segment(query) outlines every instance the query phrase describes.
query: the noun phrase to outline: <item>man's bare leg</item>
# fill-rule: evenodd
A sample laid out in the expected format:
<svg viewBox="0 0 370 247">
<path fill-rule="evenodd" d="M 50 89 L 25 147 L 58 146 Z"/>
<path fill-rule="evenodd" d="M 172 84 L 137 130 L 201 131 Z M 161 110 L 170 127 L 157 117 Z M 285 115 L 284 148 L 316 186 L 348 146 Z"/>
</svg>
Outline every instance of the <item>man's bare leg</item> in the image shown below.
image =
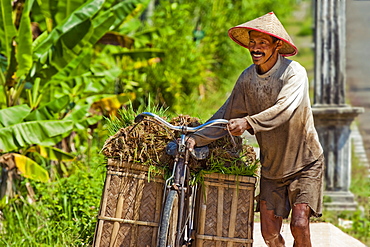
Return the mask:
<svg viewBox="0 0 370 247">
<path fill-rule="evenodd" d="M 267 208 L 266 201 L 262 200 L 260 202 L 260 211 L 261 229 L 262 235 L 266 244 L 270 247 L 285 247 L 285 242 L 283 238 L 280 233 L 281 228 L 282 224 L 282 217 L 276 217 L 273 210 L 268 210 Z"/>
<path fill-rule="evenodd" d="M 290 225 L 292 234 L 294 238 L 294 247 L 311 247 L 310 231 L 309 224 L 309 220 L 311 213 L 311 208 L 306 204 L 296 204 L 292 209 L 292 214 L 291 223 Z"/>
</svg>

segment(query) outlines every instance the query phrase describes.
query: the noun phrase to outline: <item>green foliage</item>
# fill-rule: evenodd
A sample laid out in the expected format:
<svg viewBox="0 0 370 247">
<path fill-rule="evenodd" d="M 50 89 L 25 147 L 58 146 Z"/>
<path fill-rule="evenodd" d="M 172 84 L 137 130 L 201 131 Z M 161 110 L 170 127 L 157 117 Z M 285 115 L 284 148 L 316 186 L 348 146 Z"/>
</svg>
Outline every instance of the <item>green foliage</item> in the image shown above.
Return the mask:
<svg viewBox="0 0 370 247">
<path fill-rule="evenodd" d="M 142 105 L 136 110 L 134 109 L 132 104 L 130 103 L 125 109 L 119 110 L 118 115 L 117 117 L 111 118 L 106 118 L 107 122 L 106 127 L 108 130 L 110 135 L 114 135 L 119 129 L 124 128 L 133 124 L 134 122 L 135 117 L 139 114 L 143 112 L 150 112 L 158 115 L 163 117 L 170 116 L 165 112 L 168 110 L 161 107 L 152 105 L 149 100 L 149 103 L 146 105 Z"/>
<path fill-rule="evenodd" d="M 62 121 L 51 121 L 31 121 L 17 124 L 4 128 L 0 128 L 0 152 L 8 152 L 22 148 L 28 146 L 32 144 L 49 145 L 53 145 L 59 142 L 63 137 L 63 135 L 71 131 L 73 126 L 73 122 L 68 120 Z"/>
<path fill-rule="evenodd" d="M 362 212 L 361 210 L 357 210 L 357 211 L 345 214 L 346 219 L 352 220 L 353 221 L 352 226 L 350 229 L 343 229 L 344 231 L 363 242 L 368 243 L 370 242 L 370 216 L 368 212 Z M 338 216 L 341 217 L 341 215 Z"/>
<path fill-rule="evenodd" d="M 297 35 L 302 36 L 311 36 L 313 34 L 313 30 L 311 22 L 310 24 L 309 22 L 307 26 L 307 23 L 308 22 L 305 23 L 306 25 L 303 26 Z"/>
<path fill-rule="evenodd" d="M 115 77 L 105 75 L 94 70 L 93 56 L 94 46 L 107 32 L 117 29 L 129 19 L 134 18 L 143 10 L 147 0 L 112 1 L 96 0 L 90 0 L 86 2 L 81 0 L 72 0 L 61 3 L 57 0 L 43 1 L 28 0 L 24 1 L 14 1 L 14 12 L 10 0 L 3 0 L 1 4 L 0 27 L 4 36 L 0 36 L 0 43 L 4 45 L 0 49 L 2 59 L 0 73 L 0 107 L 1 111 L 0 124 L 0 153 L 14 152 L 14 155 L 1 157 L 3 167 L 12 168 L 12 160 L 16 161 L 18 169 L 26 167 L 38 167 L 34 161 L 44 163 L 49 157 L 27 152 L 28 148 L 33 145 L 51 146 L 64 144 L 64 150 L 69 152 L 74 149 L 74 145 L 87 146 L 91 144 L 91 132 L 90 127 L 96 125 L 101 120 L 102 116 L 97 114 L 93 114 L 91 109 L 94 103 L 108 97 L 115 96 L 118 101 L 125 99 L 114 95 L 114 89 L 109 91 L 106 85 L 115 80 Z M 45 147 L 44 150 L 49 150 L 48 154 L 54 157 L 66 156 L 63 151 Z M 37 20 L 40 33 L 32 33 L 31 28 Z M 24 169 L 22 174 L 31 178 L 36 177 L 24 171 L 37 171 L 33 169 Z M 7 185 L 7 181 L 1 181 L 2 192 Z M 15 159 L 20 152 L 22 158 Z M 77 133 L 73 139 L 73 133 Z"/>
<path fill-rule="evenodd" d="M 31 110 L 27 105 L 20 105 L 16 106 L 0 110 L 0 127 L 4 127 L 19 123 L 23 121 L 29 114 Z"/>
<path fill-rule="evenodd" d="M 254 163 L 250 164 L 246 163 L 245 164 L 244 166 L 238 165 L 233 165 L 233 164 L 229 167 L 225 167 L 224 163 L 222 162 L 214 162 L 211 156 L 210 161 L 211 166 L 210 166 L 209 170 L 205 171 L 207 173 L 217 173 L 228 174 L 244 176 L 256 176 L 256 172 L 259 166 L 259 162 L 257 159 Z M 232 162 L 234 163 L 235 162 L 236 164 L 237 160 L 236 160 Z M 242 157 L 239 158 L 242 159 Z"/>
<path fill-rule="evenodd" d="M 54 160 L 57 156 L 59 161 L 65 160 L 65 156 L 71 158 L 71 156 L 58 149 L 49 147 L 36 146 L 36 144 L 41 145 L 54 145 L 61 141 L 63 137 L 69 134 L 73 128 L 73 121 L 65 120 L 51 120 L 29 121 L 25 121 L 30 115 L 31 109 L 26 105 L 19 105 L 0 110 L 0 153 L 6 153 L 0 156 L 0 163 L 7 169 L 12 169 L 14 164 L 23 176 L 39 181 L 46 182 L 49 180 L 49 172 L 32 159 L 34 155 L 28 153 L 38 150 L 43 158 Z M 0 183 L 3 189 L 7 187 L 7 181 L 3 180 Z M 23 154 L 16 153 L 22 150 Z"/>
<path fill-rule="evenodd" d="M 355 198 L 359 206 L 355 212 L 348 212 L 346 214 L 339 216 L 344 219 L 348 219 L 353 221 L 352 227 L 349 229 L 344 229 L 344 231 L 358 239 L 368 245 L 370 244 L 370 189 L 369 191 L 370 185 L 369 172 L 365 169 L 365 165 L 361 163 L 354 153 L 352 155 L 352 173 L 350 191 L 356 195 Z"/>
<path fill-rule="evenodd" d="M 289 0 L 276 2 L 271 0 L 261 1 L 214 1 L 210 2 L 199 0 L 194 1 L 161 1 L 156 8 L 151 20 L 154 26 L 158 31 L 158 35 L 153 36 L 152 45 L 166 51 L 160 62 L 143 69 L 144 77 L 139 87 L 143 90 L 143 97 L 149 93 L 155 92 L 155 102 L 161 105 L 170 106 L 170 111 L 180 113 L 191 111 L 195 107 L 205 118 L 209 118 L 212 113 L 220 106 L 227 96 L 226 92 L 231 89 L 241 71 L 251 64 L 251 60 L 246 49 L 236 44 L 228 37 L 227 32 L 229 28 L 242 23 L 273 10 L 280 16 L 287 16 L 295 6 L 295 1 Z M 214 97 L 215 92 L 219 97 L 217 104 L 207 104 Z M 199 105 L 212 107 L 212 109 L 200 109 Z M 197 32 L 202 32 L 202 36 L 195 36 Z"/>
<path fill-rule="evenodd" d="M 12 199 L 10 203 L 1 206 L 4 216 L 2 232 L 0 239 L 1 246 L 74 246 L 91 245 L 102 192 L 105 172 L 104 161 L 101 157 L 94 157 L 89 167 L 80 162 L 74 164 L 75 169 L 70 177 L 59 178 L 52 182 L 47 184 L 31 183 L 36 189 L 36 193 L 35 202 L 31 203 L 21 196 L 17 198 Z"/>
<path fill-rule="evenodd" d="M 118 75 L 111 76 L 111 71 L 100 70 L 101 65 L 94 63 L 95 59 L 94 46 L 109 31 L 119 29 L 126 24 L 127 20 L 139 15 L 143 10 L 147 0 L 114 1 L 92 0 L 86 2 L 81 0 L 67 1 L 67 3 L 54 0 L 48 1 L 39 1 L 27 0 L 24 5 L 23 12 L 15 12 L 14 14 L 21 18 L 19 29 L 11 20 L 11 15 L 3 12 L 4 16 L 0 20 L 5 36 L 0 36 L 0 43 L 7 44 L 1 52 L 7 60 L 1 63 L 0 84 L 3 96 L 0 101 L 0 108 L 26 103 L 35 111 L 34 115 L 42 115 L 50 119 L 47 113 L 50 107 L 50 102 L 57 98 L 67 100 L 62 107 L 58 109 L 60 114 L 57 119 L 62 119 L 67 113 L 83 109 L 85 115 L 94 101 L 89 101 L 89 97 L 93 95 L 101 95 L 100 99 L 114 94 L 114 81 Z M 31 26 L 33 21 L 37 21 L 41 34 L 32 40 Z M 11 0 L 3 0 L 2 4 L 8 13 L 13 13 L 10 4 Z M 10 35 L 14 42 L 10 42 Z M 100 100 L 96 96 L 94 100 Z"/>
<path fill-rule="evenodd" d="M 143 111 L 150 111 L 162 116 L 177 113 L 186 113 L 206 119 L 221 105 L 241 71 L 251 63 L 247 50 L 233 43 L 227 36 L 227 29 L 273 10 L 280 17 L 286 16 L 294 7 L 295 0 L 234 1 L 228 0 L 205 1 L 201 0 L 158 1 L 154 14 L 140 16 L 149 0 L 116 1 L 112 0 L 68 0 L 64 1 L 52 0 L 45 1 L 25 0 L 22 14 L 13 12 L 10 0 L 1 0 L 0 5 L 0 108 L 0 131 L 11 130 L 7 135 L 0 138 L 0 142 L 12 138 L 23 141 L 24 146 L 17 143 L 8 144 L 6 150 L 13 150 L 30 157 L 45 169 L 50 169 L 51 173 L 56 169 L 64 172 L 51 174 L 49 183 L 38 183 L 24 179 L 16 181 L 20 191 L 15 199 L 2 198 L 1 207 L 4 217 L 0 243 L 5 246 L 78 246 L 91 244 L 103 185 L 105 171 L 102 157 L 95 157 L 107 137 L 106 128 L 113 134 L 120 128 L 132 123 L 133 117 Z M 72 127 L 63 133 L 64 141 L 74 147 L 70 152 L 78 155 L 79 160 L 66 164 L 57 162 L 71 157 L 49 146 L 38 146 L 40 140 L 29 141 L 30 136 L 42 135 L 41 127 L 23 129 L 23 125 L 41 126 L 46 121 L 71 122 Z M 105 116 L 113 116 L 108 121 L 95 113 L 97 102 L 101 108 L 104 102 L 116 110 L 129 102 L 133 102 L 118 111 L 117 118 L 109 111 Z M 107 46 L 97 42 L 108 32 L 120 41 L 119 46 Z M 249 175 L 255 163 L 236 171 L 222 166 L 219 172 Z M 34 41 L 30 32 L 31 22 L 37 22 L 40 34 Z M 35 196 L 25 191 L 25 187 L 36 188 Z M 204 32 L 202 37 L 193 35 L 198 28 Z M 109 99 L 117 95 L 118 108 Z M 51 163 L 47 162 L 43 153 L 50 159 L 59 160 Z M 50 125 L 47 133 L 55 132 Z M 19 26 L 14 23 L 15 18 L 20 20 Z M 215 164 L 214 169 L 220 169 L 220 164 Z M 54 145 L 56 141 L 48 143 Z"/>
<path fill-rule="evenodd" d="M 18 170 L 24 177 L 32 179 L 36 181 L 43 182 L 48 182 L 49 180 L 49 174 L 47 170 L 46 170 L 37 163 L 31 159 L 25 156 L 19 154 L 13 153 L 15 154 L 12 154 L 15 163 Z"/>
<path fill-rule="evenodd" d="M 323 220 L 331 223 L 341 228 L 345 232 L 359 240 L 363 242 L 368 247 L 370 243 L 370 184 L 369 173 L 363 164 L 359 160 L 353 152 L 352 157 L 352 173 L 350 191 L 355 194 L 355 199 L 358 204 L 358 208 L 354 211 L 325 211 L 323 214 Z M 341 227 L 339 223 L 339 219 L 348 220 L 352 221 L 352 225 L 347 228 Z"/>
<path fill-rule="evenodd" d="M 8 56 L 11 52 L 12 49 L 11 46 L 13 39 L 16 35 L 16 31 L 15 27 L 13 23 L 12 17 L 13 16 L 8 13 L 12 13 L 12 10 L 11 1 L 1 1 L 0 5 L 1 7 L 0 15 L 1 25 L 1 33 L 0 37 L 2 37 L 0 40 L 0 45 L 1 43 L 0 49 L 1 53 L 5 53 L 7 58 L 11 57 L 9 56 Z"/>
</svg>

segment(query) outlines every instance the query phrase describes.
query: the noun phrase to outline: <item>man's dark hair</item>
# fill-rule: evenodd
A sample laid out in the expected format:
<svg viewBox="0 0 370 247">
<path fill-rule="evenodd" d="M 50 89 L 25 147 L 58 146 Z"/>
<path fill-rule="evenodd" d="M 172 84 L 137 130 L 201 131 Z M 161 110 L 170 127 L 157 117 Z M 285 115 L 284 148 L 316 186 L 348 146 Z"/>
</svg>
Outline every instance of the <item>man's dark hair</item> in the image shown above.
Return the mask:
<svg viewBox="0 0 370 247">
<path fill-rule="evenodd" d="M 272 38 L 273 43 L 275 43 L 281 39 L 278 39 L 278 38 L 271 35 L 270 35 Z"/>
</svg>

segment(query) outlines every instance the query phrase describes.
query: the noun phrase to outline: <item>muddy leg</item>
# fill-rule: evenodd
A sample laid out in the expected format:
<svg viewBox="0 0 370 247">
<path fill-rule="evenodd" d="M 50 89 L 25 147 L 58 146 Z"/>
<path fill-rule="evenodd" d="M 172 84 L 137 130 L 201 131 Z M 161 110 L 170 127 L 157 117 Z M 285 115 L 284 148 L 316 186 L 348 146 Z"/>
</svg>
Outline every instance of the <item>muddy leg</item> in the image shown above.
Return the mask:
<svg viewBox="0 0 370 247">
<path fill-rule="evenodd" d="M 290 227 L 291 225 L 291 231 L 294 238 L 294 247 L 311 247 L 310 232 L 309 223 L 309 219 L 311 214 L 311 210 L 309 206 L 306 204 L 296 204 L 292 209 L 292 217 Z"/>
<path fill-rule="evenodd" d="M 266 201 L 261 200 L 260 203 L 260 211 L 261 229 L 262 235 L 266 244 L 270 247 L 285 247 L 285 242 L 283 238 L 280 233 L 280 231 L 282 224 L 282 217 L 276 217 L 273 210 L 268 210 L 267 208 Z"/>
</svg>

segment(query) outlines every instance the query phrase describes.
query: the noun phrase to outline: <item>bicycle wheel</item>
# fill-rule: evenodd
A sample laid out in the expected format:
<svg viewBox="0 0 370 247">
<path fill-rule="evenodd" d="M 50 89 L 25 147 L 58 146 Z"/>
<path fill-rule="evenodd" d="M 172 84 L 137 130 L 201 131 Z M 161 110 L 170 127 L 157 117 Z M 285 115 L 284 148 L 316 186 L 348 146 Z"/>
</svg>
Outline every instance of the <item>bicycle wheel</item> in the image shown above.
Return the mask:
<svg viewBox="0 0 370 247">
<path fill-rule="evenodd" d="M 173 190 L 170 190 L 167 197 L 164 208 L 160 225 L 159 235 L 158 236 L 159 240 L 159 244 L 158 247 L 172 247 L 176 246 L 177 225 L 178 219 L 178 195 L 177 191 Z"/>
</svg>

